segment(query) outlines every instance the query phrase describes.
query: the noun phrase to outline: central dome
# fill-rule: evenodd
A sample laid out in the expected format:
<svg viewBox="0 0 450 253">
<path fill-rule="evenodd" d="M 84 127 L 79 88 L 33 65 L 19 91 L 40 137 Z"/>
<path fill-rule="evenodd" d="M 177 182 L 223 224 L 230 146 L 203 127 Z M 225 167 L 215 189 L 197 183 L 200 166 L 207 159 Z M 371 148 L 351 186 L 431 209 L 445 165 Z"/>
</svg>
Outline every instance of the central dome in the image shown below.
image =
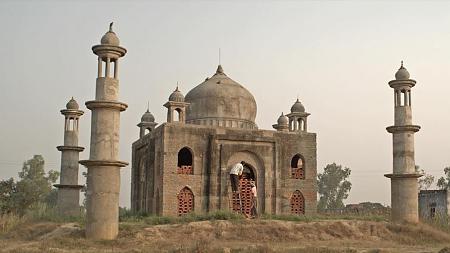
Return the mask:
<svg viewBox="0 0 450 253">
<path fill-rule="evenodd" d="M 252 129 L 257 128 L 255 122 L 257 107 L 255 100 L 252 94 L 241 85 L 230 78 L 224 73 L 221 65 L 219 65 L 215 74 L 188 92 L 184 101 L 191 104 L 187 107 L 186 118 L 186 122 L 193 124 L 210 125 L 228 127 L 232 127 Z"/>
</svg>

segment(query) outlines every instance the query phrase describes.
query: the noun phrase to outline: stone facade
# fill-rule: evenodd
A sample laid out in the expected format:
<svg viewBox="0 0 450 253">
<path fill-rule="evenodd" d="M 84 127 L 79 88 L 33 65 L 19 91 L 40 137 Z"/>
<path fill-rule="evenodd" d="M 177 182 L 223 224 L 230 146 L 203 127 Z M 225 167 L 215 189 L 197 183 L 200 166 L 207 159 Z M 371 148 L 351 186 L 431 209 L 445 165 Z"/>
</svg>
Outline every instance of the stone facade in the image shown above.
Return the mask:
<svg viewBox="0 0 450 253">
<path fill-rule="evenodd" d="M 421 219 L 430 219 L 436 217 L 443 217 L 450 216 L 450 195 L 448 190 L 421 190 L 419 193 L 419 214 Z"/>
<path fill-rule="evenodd" d="M 194 96 L 191 92 L 185 97 L 172 94 L 165 106 L 170 110 L 176 110 L 169 106 L 178 103 L 180 113 L 187 112 L 186 116 L 180 115 L 179 120 L 174 122 L 172 112 L 168 112 L 168 121 L 155 128 L 147 128 L 148 132 L 132 144 L 132 183 L 131 204 L 132 210 L 157 215 L 165 215 L 174 216 L 184 214 L 186 210 L 201 213 L 218 210 L 232 210 L 234 201 L 231 189 L 229 173 L 232 166 L 241 161 L 246 161 L 244 174 L 251 181 L 255 181 L 258 193 L 258 213 L 281 214 L 291 214 L 291 212 L 309 215 L 316 213 L 317 188 L 316 183 L 316 134 L 306 132 L 306 118 L 309 114 L 297 111 L 298 106 L 292 108 L 291 113 L 297 118 L 300 113 L 304 127 L 299 127 L 292 122 L 290 127 L 288 118 L 282 115 L 274 127 L 279 131 L 257 129 L 254 119 L 256 115 L 256 104 L 250 93 L 239 94 L 227 93 L 227 83 L 234 85 L 224 74 L 220 65 L 216 74 L 194 89 Z M 221 92 L 215 93 L 208 85 L 216 85 Z M 202 110 L 198 103 L 209 106 L 204 112 L 195 110 Z M 210 96 L 203 96 L 204 89 L 199 91 L 198 87 L 204 88 Z M 223 105 L 222 101 L 226 103 L 235 102 L 234 105 Z M 246 89 L 234 86 L 230 90 L 239 89 Z M 240 185 L 246 187 L 246 182 L 242 181 Z M 239 96 L 234 98 L 225 96 Z"/>
<path fill-rule="evenodd" d="M 389 82 L 390 87 L 394 89 L 394 126 L 387 127 L 387 131 L 393 135 L 393 173 L 384 175 L 391 179 L 391 218 L 393 222 L 411 222 L 415 223 L 419 221 L 418 212 L 418 202 L 417 198 L 418 190 L 418 184 L 417 180 L 421 175 L 415 172 L 414 145 L 414 134 L 420 130 L 420 126 L 412 125 L 411 90 L 416 84 L 415 80 L 410 79 L 410 73 L 404 68 L 403 61 L 400 68 L 395 75 L 395 79 Z"/>
</svg>

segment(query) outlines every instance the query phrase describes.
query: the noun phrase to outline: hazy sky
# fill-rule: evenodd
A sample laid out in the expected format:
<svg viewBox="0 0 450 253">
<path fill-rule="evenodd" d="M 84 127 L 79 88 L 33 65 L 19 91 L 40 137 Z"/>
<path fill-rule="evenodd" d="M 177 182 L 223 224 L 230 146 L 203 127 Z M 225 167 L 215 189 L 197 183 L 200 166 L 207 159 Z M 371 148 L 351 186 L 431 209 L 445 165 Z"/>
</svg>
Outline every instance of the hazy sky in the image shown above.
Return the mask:
<svg viewBox="0 0 450 253">
<path fill-rule="evenodd" d="M 131 161 L 131 143 L 138 138 L 139 130 L 136 126 L 150 101 L 150 109 L 159 123 L 165 122 L 166 110 L 163 106 L 178 81 L 184 94 L 214 73 L 218 63 L 218 47 L 222 53 L 221 62 L 227 75 L 245 86 L 255 97 L 258 107 L 256 122 L 263 129 L 270 129 L 282 111 L 287 113 L 298 96 L 310 114 L 308 130 L 317 133 L 318 161 L 318 172 L 322 171 L 327 163 L 337 162 L 352 169 L 351 180 L 353 185 L 347 203 L 370 201 L 390 204 L 390 181 L 382 175 L 392 171 L 392 137 L 384 128 L 393 124 L 393 91 L 386 82 L 393 79 L 402 59 L 414 80 L 419 81 L 412 91 L 413 122 L 423 127 L 416 135 L 416 163 L 434 176 L 442 176 L 444 167 L 450 165 L 450 119 L 449 115 L 450 107 L 450 2 L 408 1 L 174 1 L 149 2 L 127 1 L 70 2 L 65 1 L 40 2 L 2 1 L 0 5 L 0 123 L 0 178 L 16 177 L 23 161 L 31 158 L 33 154 L 42 154 L 47 162 L 47 168 L 59 170 L 60 154 L 55 147 L 63 144 L 63 117 L 59 112 L 73 95 L 86 113 L 81 119 L 80 145 L 87 148 L 79 157 L 87 160 L 89 154 L 90 112 L 83 103 L 94 98 L 97 60 L 90 47 L 98 44 L 102 35 L 107 31 L 109 22 L 115 21 L 114 29 L 128 52 L 121 62 L 120 77 L 120 100 L 130 106 L 121 116 L 120 159 L 126 161 Z M 130 166 L 122 170 L 120 205 L 130 206 Z M 80 165 L 80 173 L 86 169 Z"/>
</svg>

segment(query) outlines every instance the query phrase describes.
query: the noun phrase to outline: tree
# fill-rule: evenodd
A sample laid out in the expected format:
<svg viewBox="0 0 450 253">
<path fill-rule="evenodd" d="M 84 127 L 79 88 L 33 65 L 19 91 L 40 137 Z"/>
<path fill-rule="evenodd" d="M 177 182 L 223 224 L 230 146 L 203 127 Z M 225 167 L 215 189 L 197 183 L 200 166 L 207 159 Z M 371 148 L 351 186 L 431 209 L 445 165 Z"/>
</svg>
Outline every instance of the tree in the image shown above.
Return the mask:
<svg viewBox="0 0 450 253">
<path fill-rule="evenodd" d="M 444 170 L 445 177 L 441 177 L 437 182 L 437 185 L 439 189 L 443 190 L 450 189 L 450 167 L 445 167 Z"/>
<path fill-rule="evenodd" d="M 320 197 L 318 205 L 318 210 L 335 209 L 344 208 L 343 200 L 347 198 L 351 189 L 351 182 L 347 180 L 351 174 L 351 170 L 348 168 L 343 169 L 341 165 L 338 165 L 335 163 L 329 164 L 324 168 L 324 172 L 318 174 L 318 192 Z"/>
<path fill-rule="evenodd" d="M 22 214 L 33 205 L 37 203 L 46 203 L 53 200 L 55 195 L 54 189 L 52 193 L 52 184 L 55 183 L 59 176 L 59 172 L 51 170 L 46 174 L 44 168 L 45 161 L 41 155 L 34 155 L 32 159 L 24 162 L 21 173 L 19 171 L 19 180 L 16 182 L 12 179 L 0 181 L 0 186 L 1 202 L 0 204 L 2 212 L 15 212 L 19 214 Z"/>
<path fill-rule="evenodd" d="M 16 192 L 16 183 L 15 183 L 13 178 L 9 178 L 11 179 L 0 181 L 0 214 L 3 213 L 8 213 L 14 211 L 14 205 L 13 196 Z"/>
<path fill-rule="evenodd" d="M 421 169 L 420 166 L 416 165 L 415 167 L 416 173 L 422 174 L 423 176 L 418 179 L 418 184 L 419 190 L 428 190 L 434 182 L 435 178 L 433 175 L 427 174 L 425 173 L 424 169 Z"/>
</svg>

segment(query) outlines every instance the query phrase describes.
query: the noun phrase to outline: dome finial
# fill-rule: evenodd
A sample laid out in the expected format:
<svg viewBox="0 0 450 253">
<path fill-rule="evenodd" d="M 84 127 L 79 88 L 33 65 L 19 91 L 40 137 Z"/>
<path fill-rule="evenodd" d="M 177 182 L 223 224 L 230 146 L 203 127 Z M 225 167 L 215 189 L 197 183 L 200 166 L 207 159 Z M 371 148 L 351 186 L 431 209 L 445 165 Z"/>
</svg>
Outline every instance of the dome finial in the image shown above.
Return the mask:
<svg viewBox="0 0 450 253">
<path fill-rule="evenodd" d="M 177 80 L 176 90 L 174 91 L 179 91 L 179 82 Z"/>
<path fill-rule="evenodd" d="M 224 72 L 222 67 L 219 63 L 217 70 L 216 69 L 216 74 L 224 74 Z"/>
<path fill-rule="evenodd" d="M 111 22 L 109 26 L 109 32 L 113 32 L 112 25 L 113 27 L 113 22 Z"/>
<path fill-rule="evenodd" d="M 149 100 L 147 106 L 147 111 L 145 112 L 149 112 Z"/>
<path fill-rule="evenodd" d="M 404 63 L 402 59 L 401 64 L 401 65 L 397 72 L 395 74 L 395 79 L 398 80 L 408 80 L 410 77 L 410 75 L 406 68 L 405 68 L 403 63 Z"/>
</svg>

